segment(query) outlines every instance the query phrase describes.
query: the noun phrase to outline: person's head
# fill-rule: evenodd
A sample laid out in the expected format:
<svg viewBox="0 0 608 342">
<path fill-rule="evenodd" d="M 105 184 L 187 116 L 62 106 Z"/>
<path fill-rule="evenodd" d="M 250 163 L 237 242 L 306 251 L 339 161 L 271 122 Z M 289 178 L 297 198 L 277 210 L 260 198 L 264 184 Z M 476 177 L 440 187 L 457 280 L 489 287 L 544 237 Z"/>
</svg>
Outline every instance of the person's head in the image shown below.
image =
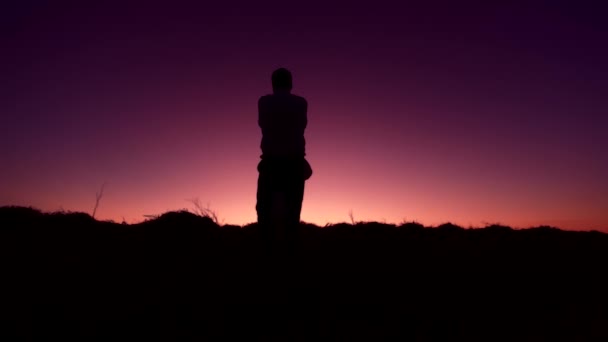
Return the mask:
<svg viewBox="0 0 608 342">
<path fill-rule="evenodd" d="M 290 71 L 284 68 L 279 68 L 272 73 L 272 85 L 273 91 L 281 90 L 284 91 L 291 91 L 292 87 L 292 76 Z"/>
</svg>

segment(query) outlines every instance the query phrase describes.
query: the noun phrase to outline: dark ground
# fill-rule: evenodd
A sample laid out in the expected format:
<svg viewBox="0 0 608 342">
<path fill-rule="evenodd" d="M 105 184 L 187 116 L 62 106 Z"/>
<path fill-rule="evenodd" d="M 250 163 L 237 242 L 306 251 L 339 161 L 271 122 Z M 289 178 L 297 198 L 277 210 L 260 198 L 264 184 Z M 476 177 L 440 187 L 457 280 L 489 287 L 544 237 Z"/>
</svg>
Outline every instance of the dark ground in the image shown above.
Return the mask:
<svg viewBox="0 0 608 342">
<path fill-rule="evenodd" d="M 608 341 L 608 235 L 597 232 L 573 232 L 544 227 L 520 230 L 497 226 L 480 229 L 464 229 L 447 224 L 433 229 L 407 223 L 399 227 L 375 223 L 351 225 L 339 224 L 323 228 L 301 225 L 301 244 L 292 259 L 285 256 L 268 259 L 261 248 L 256 225 L 219 227 L 210 220 L 187 213 L 168 213 L 154 220 L 131 226 L 93 220 L 88 214 L 44 213 L 29 208 L 1 207 L 0 212 L 0 264 L 1 270 L 0 339 L 4 341 L 66 339 L 85 341 L 144 340 L 244 341 L 248 340 L 311 341 Z"/>
</svg>

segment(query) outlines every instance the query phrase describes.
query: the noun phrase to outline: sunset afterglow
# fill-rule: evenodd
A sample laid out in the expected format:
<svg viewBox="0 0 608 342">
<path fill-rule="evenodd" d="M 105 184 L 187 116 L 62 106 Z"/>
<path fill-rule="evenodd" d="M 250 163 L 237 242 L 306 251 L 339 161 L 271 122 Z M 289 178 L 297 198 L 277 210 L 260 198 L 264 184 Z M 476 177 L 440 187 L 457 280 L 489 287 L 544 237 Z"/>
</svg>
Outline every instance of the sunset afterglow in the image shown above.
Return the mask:
<svg viewBox="0 0 608 342">
<path fill-rule="evenodd" d="M 75 4 L 70 8 L 51 4 L 10 9 L 10 33 L 2 38 L 11 54 L 2 56 L 3 89 L 1 100 L 0 205 L 34 206 L 46 211 L 62 210 L 92 212 L 99 187 L 106 185 L 97 213 L 97 219 L 134 222 L 171 210 L 194 208 L 189 199 L 197 198 L 227 223 L 240 225 L 256 221 L 255 198 L 261 134 L 257 121 L 257 99 L 271 92 L 270 73 L 279 66 L 292 70 L 294 82 L 293 92 L 308 99 L 307 157 L 315 172 L 306 185 L 301 220 L 321 225 L 354 220 L 396 223 L 414 220 L 429 226 L 449 222 L 468 227 L 499 223 L 515 227 L 550 225 L 567 229 L 608 231 L 608 134 L 608 71 L 604 17 L 555 5 L 551 11 L 489 4 L 473 8 L 451 7 L 440 9 L 398 5 L 375 8 L 313 5 L 285 14 L 280 6 L 263 7 L 247 2 L 239 6 L 203 6 L 177 7 Z"/>
</svg>

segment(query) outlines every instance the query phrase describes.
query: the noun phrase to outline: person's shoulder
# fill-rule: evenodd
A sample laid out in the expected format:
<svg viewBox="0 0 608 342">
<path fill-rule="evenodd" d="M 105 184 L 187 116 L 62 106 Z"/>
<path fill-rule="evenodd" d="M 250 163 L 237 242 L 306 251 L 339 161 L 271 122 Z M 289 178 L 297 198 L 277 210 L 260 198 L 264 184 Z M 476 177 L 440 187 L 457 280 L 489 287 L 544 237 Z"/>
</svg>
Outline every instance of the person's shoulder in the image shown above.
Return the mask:
<svg viewBox="0 0 608 342">
<path fill-rule="evenodd" d="M 295 94 L 291 94 L 292 98 L 300 104 L 305 105 L 307 105 L 307 100 L 303 97 Z"/>
<path fill-rule="evenodd" d="M 267 102 L 271 100 L 272 96 L 271 94 L 261 96 L 258 100 L 258 104 L 262 104 Z"/>
<path fill-rule="evenodd" d="M 259 99 L 258 101 L 264 101 L 270 99 L 272 96 L 272 94 L 265 94 L 267 95 L 262 95 Z"/>
</svg>

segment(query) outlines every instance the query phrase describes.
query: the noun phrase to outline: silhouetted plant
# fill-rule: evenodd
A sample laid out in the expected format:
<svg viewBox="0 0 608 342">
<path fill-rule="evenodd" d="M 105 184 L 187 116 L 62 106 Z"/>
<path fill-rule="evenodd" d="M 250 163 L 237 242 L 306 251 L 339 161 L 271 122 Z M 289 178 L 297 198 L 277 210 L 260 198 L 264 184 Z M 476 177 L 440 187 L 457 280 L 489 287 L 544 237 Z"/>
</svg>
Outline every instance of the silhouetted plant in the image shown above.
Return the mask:
<svg viewBox="0 0 608 342">
<path fill-rule="evenodd" d="M 96 212 L 98 208 L 100 201 L 103 196 L 105 185 L 107 183 L 103 183 L 101 187 L 99 192 L 96 193 L 96 200 L 94 208 L 91 216 L 94 218 L 95 218 Z"/>
<path fill-rule="evenodd" d="M 354 220 L 354 215 L 352 210 L 353 209 L 349 210 L 349 217 L 352 225 L 355 225 L 356 223 L 355 218 Z"/>
<path fill-rule="evenodd" d="M 197 196 L 196 198 L 188 199 L 188 201 L 192 203 L 194 207 L 192 211 L 195 214 L 203 217 L 207 217 L 211 219 L 215 223 L 219 226 L 223 225 L 223 220 L 220 220 L 217 211 L 211 209 L 208 202 L 204 208 L 200 201 L 200 200 Z"/>
</svg>

